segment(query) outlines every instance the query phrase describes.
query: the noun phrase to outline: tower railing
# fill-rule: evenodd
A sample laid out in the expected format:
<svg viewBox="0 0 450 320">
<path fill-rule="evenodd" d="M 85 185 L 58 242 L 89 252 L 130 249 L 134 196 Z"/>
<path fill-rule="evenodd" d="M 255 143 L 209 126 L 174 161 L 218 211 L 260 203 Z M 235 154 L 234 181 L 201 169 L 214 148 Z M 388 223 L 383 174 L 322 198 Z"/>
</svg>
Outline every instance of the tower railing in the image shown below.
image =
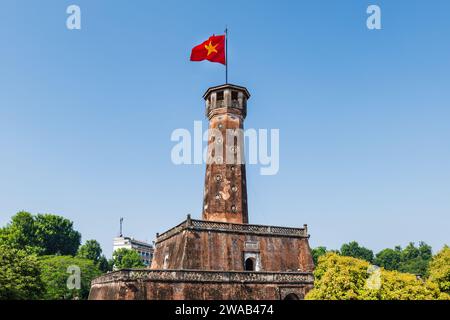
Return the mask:
<svg viewBox="0 0 450 320">
<path fill-rule="evenodd" d="M 208 231 L 227 232 L 248 233 L 264 235 L 297 237 L 308 237 L 307 228 L 305 224 L 303 228 L 298 228 L 275 226 L 258 225 L 248 224 L 241 224 L 222 222 L 215 221 L 195 220 L 188 217 L 188 219 L 171 229 L 159 235 L 158 233 L 156 241 L 157 243 L 165 240 L 187 229 L 202 231 L 203 230 Z"/>
</svg>

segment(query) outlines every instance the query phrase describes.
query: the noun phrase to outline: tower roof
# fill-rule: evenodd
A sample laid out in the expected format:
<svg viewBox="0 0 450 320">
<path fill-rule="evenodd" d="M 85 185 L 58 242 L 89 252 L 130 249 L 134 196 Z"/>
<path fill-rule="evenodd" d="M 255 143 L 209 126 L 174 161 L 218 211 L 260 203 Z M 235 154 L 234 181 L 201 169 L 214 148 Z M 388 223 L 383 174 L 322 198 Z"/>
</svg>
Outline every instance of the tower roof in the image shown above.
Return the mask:
<svg viewBox="0 0 450 320">
<path fill-rule="evenodd" d="M 241 91 L 243 91 L 246 96 L 247 99 L 249 99 L 251 95 L 250 95 L 249 91 L 245 87 L 232 84 L 225 84 L 221 85 L 208 88 L 203 97 L 205 100 L 212 92 L 223 89 L 233 89 Z"/>
</svg>

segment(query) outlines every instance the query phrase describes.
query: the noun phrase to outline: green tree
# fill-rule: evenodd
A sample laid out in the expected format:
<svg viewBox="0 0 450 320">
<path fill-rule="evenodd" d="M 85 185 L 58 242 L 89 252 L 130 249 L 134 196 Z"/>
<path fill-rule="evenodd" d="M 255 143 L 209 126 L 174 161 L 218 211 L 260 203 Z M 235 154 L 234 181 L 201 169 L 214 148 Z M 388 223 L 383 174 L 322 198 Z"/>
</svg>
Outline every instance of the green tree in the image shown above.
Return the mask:
<svg viewBox="0 0 450 320">
<path fill-rule="evenodd" d="M 41 247 L 44 248 L 43 255 L 50 255 L 55 254 L 62 255 L 75 255 L 80 244 L 81 238 L 81 234 L 73 229 L 73 222 L 63 217 L 50 214 L 38 214 L 35 219 L 36 231 L 36 235 Z"/>
<path fill-rule="evenodd" d="M 5 245 L 0 245 L 0 300 L 36 299 L 40 298 L 44 288 L 40 272 L 39 263 L 35 255 L 31 255 L 26 251 L 8 247 Z"/>
<path fill-rule="evenodd" d="M 104 273 L 108 272 L 113 270 L 113 263 L 109 261 L 108 260 L 104 255 L 101 255 L 97 264 L 99 269 Z"/>
<path fill-rule="evenodd" d="M 345 256 L 341 256 L 335 253 L 328 253 L 319 258 L 319 262 L 314 272 L 315 280 L 315 287 L 307 294 L 306 299 L 331 300 L 396 300 L 437 299 L 442 297 L 437 285 L 417 279 L 414 275 L 408 274 L 403 274 L 396 271 L 387 271 L 383 269 L 376 269 L 375 273 L 367 261 Z"/>
<path fill-rule="evenodd" d="M 104 255 L 102 255 L 102 250 L 100 244 L 95 240 L 88 240 L 84 245 L 80 246 L 77 253 L 77 257 L 88 259 L 93 261 L 99 268 L 103 272 L 111 271 L 109 266 L 108 261 Z"/>
<path fill-rule="evenodd" d="M 450 247 L 446 246 L 433 257 L 430 263 L 429 270 L 430 280 L 436 283 L 439 287 L 441 291 L 445 293 L 450 295 Z"/>
<path fill-rule="evenodd" d="M 95 240 L 87 240 L 85 244 L 79 247 L 77 254 L 77 256 L 83 258 L 91 260 L 97 263 L 101 257 L 102 251 L 100 244 Z"/>
<path fill-rule="evenodd" d="M 369 262 L 373 262 L 373 252 L 370 250 L 364 247 L 360 246 L 359 245 L 356 241 L 352 241 L 351 243 L 345 244 L 342 245 L 340 251 L 341 255 L 365 260 Z"/>
<path fill-rule="evenodd" d="M 414 243 L 410 242 L 406 248 L 402 250 L 402 260 L 405 261 L 412 260 L 416 258 L 420 258 L 424 260 L 430 260 L 432 256 L 432 248 L 424 242 L 420 242 L 418 247 L 416 247 Z"/>
<path fill-rule="evenodd" d="M 75 255 L 80 244 L 81 234 L 73 229 L 73 222 L 60 216 L 48 214 L 39 214 L 34 216 L 27 212 L 20 212 L 11 218 L 11 222 L 5 227 L 0 230 L 0 244 L 5 244 L 12 247 L 34 253 L 45 255 L 57 254 L 64 255 Z"/>
<path fill-rule="evenodd" d="M 55 300 L 66 299 L 87 299 L 89 294 L 91 280 L 102 274 L 102 273 L 92 260 L 77 257 L 67 256 L 41 256 L 40 260 L 42 279 L 45 284 L 45 291 L 43 295 L 43 299 Z M 73 266 L 80 268 L 80 289 L 75 289 L 68 287 L 68 278 L 74 275 L 70 273 L 69 267 L 75 267 Z"/>
<path fill-rule="evenodd" d="M 327 252 L 327 251 L 326 247 L 322 246 L 318 246 L 320 247 L 313 248 L 311 251 L 313 259 L 315 265 L 317 265 L 319 257 L 326 254 Z"/>
<path fill-rule="evenodd" d="M 401 259 L 401 249 L 397 246 L 396 249 L 390 249 L 388 248 L 383 250 L 376 254 L 376 257 L 374 261 L 374 264 L 381 267 L 385 268 L 387 270 L 398 270 L 400 265 Z"/>
<path fill-rule="evenodd" d="M 374 263 L 379 266 L 383 267 L 388 270 L 395 270 L 406 273 L 418 275 L 424 278 L 427 276 L 429 264 L 432 256 L 432 247 L 423 242 L 420 242 L 417 248 L 414 243 L 410 243 L 403 250 L 399 245 L 393 249 L 385 249 L 379 252 L 376 256 Z"/>
<path fill-rule="evenodd" d="M 113 254 L 113 265 L 115 269 L 140 268 L 144 268 L 145 266 L 137 252 L 133 250 L 124 248 L 120 248 L 120 249 L 114 251 Z"/>
<path fill-rule="evenodd" d="M 11 218 L 11 222 L 7 224 L 7 226 L 0 229 L 0 244 L 4 244 L 17 249 L 26 250 L 31 253 L 38 253 L 42 252 L 42 248 L 39 245 L 36 235 L 36 231 L 35 220 L 33 216 L 29 213 L 24 211 L 19 212 Z"/>
<path fill-rule="evenodd" d="M 414 243 L 410 242 L 408 246 L 403 249 L 401 253 L 401 261 L 397 270 L 406 273 L 411 273 L 423 277 L 427 276 L 429 263 L 432 257 L 432 247 L 423 242 L 420 242 L 417 248 Z"/>
</svg>

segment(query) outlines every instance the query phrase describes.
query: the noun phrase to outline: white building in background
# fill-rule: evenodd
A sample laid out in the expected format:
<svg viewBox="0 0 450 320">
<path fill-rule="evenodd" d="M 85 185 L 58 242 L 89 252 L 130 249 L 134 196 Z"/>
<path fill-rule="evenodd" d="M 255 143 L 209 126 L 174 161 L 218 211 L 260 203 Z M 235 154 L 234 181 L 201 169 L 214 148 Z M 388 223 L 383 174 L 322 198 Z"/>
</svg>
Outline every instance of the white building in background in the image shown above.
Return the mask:
<svg viewBox="0 0 450 320">
<path fill-rule="evenodd" d="M 131 249 L 137 252 L 144 264 L 148 267 L 150 267 L 153 256 L 154 249 L 152 245 L 148 243 L 141 241 L 136 240 L 132 238 L 120 236 L 113 239 L 113 252 L 121 248 Z"/>
</svg>

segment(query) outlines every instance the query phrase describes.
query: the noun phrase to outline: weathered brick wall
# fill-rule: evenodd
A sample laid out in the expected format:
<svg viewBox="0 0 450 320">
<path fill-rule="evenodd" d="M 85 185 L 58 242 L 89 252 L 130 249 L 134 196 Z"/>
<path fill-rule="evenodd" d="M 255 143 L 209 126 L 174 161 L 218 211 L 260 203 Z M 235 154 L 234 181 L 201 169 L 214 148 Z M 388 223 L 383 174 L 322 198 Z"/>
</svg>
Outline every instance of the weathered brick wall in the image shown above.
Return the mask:
<svg viewBox="0 0 450 320">
<path fill-rule="evenodd" d="M 294 294 L 301 300 L 312 287 L 312 276 L 307 274 L 245 273 L 212 272 L 169 271 L 135 271 L 125 270 L 103 276 L 94 280 L 89 297 L 92 300 L 179 300 L 183 299 L 206 300 L 226 300 L 230 299 L 247 300 L 256 300 L 263 299 L 274 300 L 283 299 L 290 294 Z"/>
<path fill-rule="evenodd" d="M 283 300 L 289 293 L 294 293 L 299 299 L 303 299 L 305 294 L 312 288 L 312 285 L 284 287 L 273 284 L 210 284 L 206 285 L 199 283 L 174 283 L 152 282 L 116 282 L 107 284 L 100 284 L 92 286 L 89 298 L 91 300 Z"/>
<path fill-rule="evenodd" d="M 184 230 L 161 242 L 157 242 L 153 259 L 151 269 L 185 269 L 239 271 L 244 270 L 244 252 L 255 252 L 259 254 L 261 261 L 261 271 L 291 271 L 312 272 L 314 268 L 312 257 L 307 237 L 298 237 L 275 235 L 257 235 L 250 233 L 238 233 L 207 230 L 184 229 Z M 259 243 L 259 249 L 250 250 L 244 246 L 248 240 Z"/>
</svg>

